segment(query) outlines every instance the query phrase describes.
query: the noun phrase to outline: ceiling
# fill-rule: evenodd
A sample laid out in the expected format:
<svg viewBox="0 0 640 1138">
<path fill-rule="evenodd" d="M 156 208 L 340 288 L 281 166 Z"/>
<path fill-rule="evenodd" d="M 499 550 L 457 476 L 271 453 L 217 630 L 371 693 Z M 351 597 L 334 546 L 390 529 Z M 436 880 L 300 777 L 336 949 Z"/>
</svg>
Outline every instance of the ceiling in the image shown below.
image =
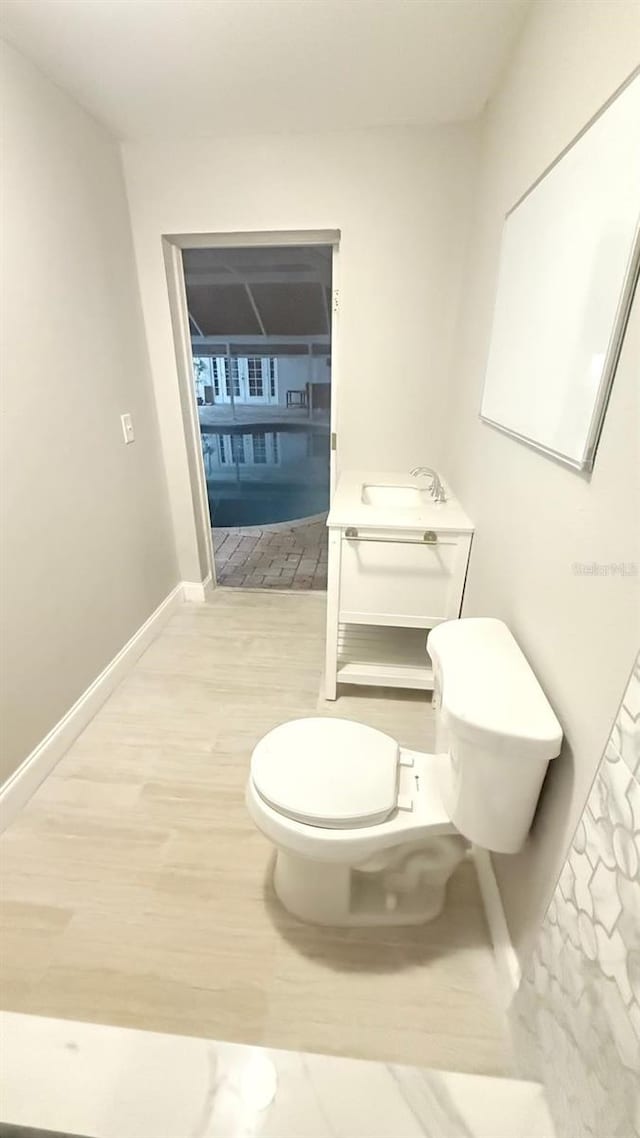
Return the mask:
<svg viewBox="0 0 640 1138">
<path fill-rule="evenodd" d="M 332 250 L 330 246 L 302 246 L 238 248 L 204 248 L 184 250 L 183 257 L 187 302 L 194 346 L 201 355 L 206 344 L 213 351 L 214 344 L 223 345 L 234 354 L 250 354 L 262 348 L 272 354 L 294 354 L 309 350 L 314 343 L 325 352 L 330 341 Z"/>
<path fill-rule="evenodd" d="M 1 0 L 0 32 L 122 139 L 205 137 L 241 132 L 274 132 L 356 128 L 377 125 L 437 123 L 466 120 L 479 114 L 496 84 L 531 0 Z"/>
</svg>

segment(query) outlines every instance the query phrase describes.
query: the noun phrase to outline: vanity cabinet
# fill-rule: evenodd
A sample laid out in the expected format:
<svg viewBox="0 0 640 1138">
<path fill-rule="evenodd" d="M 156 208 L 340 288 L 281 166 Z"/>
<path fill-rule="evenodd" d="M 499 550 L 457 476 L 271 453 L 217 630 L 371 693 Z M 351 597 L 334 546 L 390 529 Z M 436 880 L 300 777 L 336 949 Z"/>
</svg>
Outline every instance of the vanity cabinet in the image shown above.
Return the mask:
<svg viewBox="0 0 640 1138">
<path fill-rule="evenodd" d="M 332 525 L 330 515 L 326 667 L 326 699 L 335 700 L 338 683 L 377 685 L 432 690 L 434 674 L 425 648 L 427 631 L 438 623 L 460 615 L 473 532 L 446 528 L 420 529 L 372 525 Z"/>
<path fill-rule="evenodd" d="M 458 616 L 469 551 L 469 540 L 466 535 L 431 532 L 416 533 L 401 531 L 390 533 L 384 530 L 349 527 L 339 533 L 338 539 L 340 615 L 343 621 L 359 623 L 398 624 L 407 627 L 430 627 L 439 621 Z"/>
</svg>

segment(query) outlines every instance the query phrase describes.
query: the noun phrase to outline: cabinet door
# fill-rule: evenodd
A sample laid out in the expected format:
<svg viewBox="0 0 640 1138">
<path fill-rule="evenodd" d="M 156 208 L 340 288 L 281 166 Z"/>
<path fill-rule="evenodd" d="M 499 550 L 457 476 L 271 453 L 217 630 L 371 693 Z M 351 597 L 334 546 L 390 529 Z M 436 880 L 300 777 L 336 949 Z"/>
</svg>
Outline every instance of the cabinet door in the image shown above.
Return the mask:
<svg viewBox="0 0 640 1138">
<path fill-rule="evenodd" d="M 470 544 L 470 536 L 458 534 L 441 534 L 433 544 L 422 541 L 419 535 L 396 535 L 392 540 L 374 532 L 358 531 L 358 537 L 342 536 L 340 576 L 340 620 L 347 622 L 379 624 L 391 624 L 424 627 L 459 616 Z"/>
</svg>

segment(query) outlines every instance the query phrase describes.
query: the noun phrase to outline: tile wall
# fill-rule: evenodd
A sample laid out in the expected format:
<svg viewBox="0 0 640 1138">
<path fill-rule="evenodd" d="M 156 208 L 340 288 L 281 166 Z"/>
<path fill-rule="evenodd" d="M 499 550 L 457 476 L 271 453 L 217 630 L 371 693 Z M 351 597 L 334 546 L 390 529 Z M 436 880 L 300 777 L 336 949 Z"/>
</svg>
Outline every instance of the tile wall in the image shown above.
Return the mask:
<svg viewBox="0 0 640 1138">
<path fill-rule="evenodd" d="M 523 1073 L 543 1081 L 560 1138 L 633 1138 L 640 1133 L 640 657 L 634 668 L 600 766 L 520 988 L 511 1009 L 515 1044 Z"/>
</svg>

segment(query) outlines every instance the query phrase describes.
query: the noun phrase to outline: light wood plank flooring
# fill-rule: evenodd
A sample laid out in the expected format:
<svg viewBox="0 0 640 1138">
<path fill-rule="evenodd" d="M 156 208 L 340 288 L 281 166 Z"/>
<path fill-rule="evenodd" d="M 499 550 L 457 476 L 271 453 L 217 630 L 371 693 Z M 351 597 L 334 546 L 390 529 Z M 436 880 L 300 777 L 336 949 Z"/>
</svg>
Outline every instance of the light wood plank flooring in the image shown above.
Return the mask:
<svg viewBox="0 0 640 1138">
<path fill-rule="evenodd" d="M 272 594 L 224 589 L 206 606 L 184 606 L 101 710 L 1 840 L 2 900 L 0 967 L 3 1006 L 12 1010 L 275 1046 L 477 1072 L 506 1073 L 510 1066 L 502 1016 L 497 1009 L 493 969 L 473 866 L 464 863 L 452 879 L 446 911 L 437 921 L 417 929 L 339 931 L 305 926 L 279 909 L 268 884 L 272 850 L 246 816 L 243 795 L 251 748 L 261 734 L 288 717 L 321 713 L 357 718 L 395 734 L 406 745 L 427 750 L 432 743 L 432 714 L 426 696 L 366 689 L 327 705 L 320 695 L 325 597 L 318 594 Z"/>
</svg>

